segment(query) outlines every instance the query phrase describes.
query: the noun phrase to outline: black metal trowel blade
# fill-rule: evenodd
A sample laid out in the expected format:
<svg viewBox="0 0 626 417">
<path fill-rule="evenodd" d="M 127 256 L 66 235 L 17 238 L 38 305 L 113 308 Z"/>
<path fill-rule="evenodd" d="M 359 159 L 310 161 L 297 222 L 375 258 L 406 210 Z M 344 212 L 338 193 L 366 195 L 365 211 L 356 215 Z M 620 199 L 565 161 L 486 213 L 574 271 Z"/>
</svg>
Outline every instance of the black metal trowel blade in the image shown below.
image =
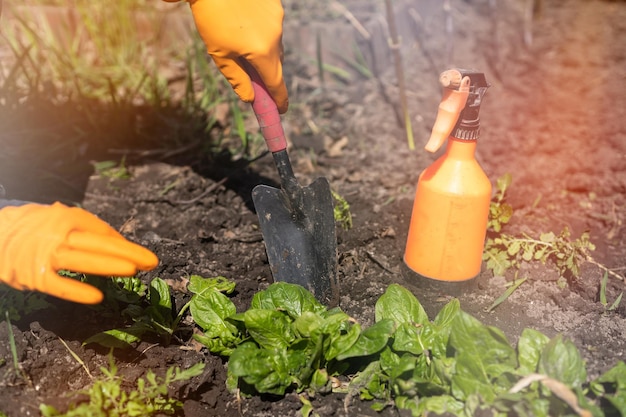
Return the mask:
<svg viewBox="0 0 626 417">
<path fill-rule="evenodd" d="M 284 190 L 264 185 L 257 186 L 253 189 L 252 196 L 259 219 L 262 234 L 264 238 L 267 253 L 274 280 L 301 285 L 314 294 L 317 299 L 326 304 L 330 303 L 337 297 L 335 281 L 336 277 L 336 238 L 332 196 L 329 183 L 325 178 L 318 178 L 308 186 L 300 187 L 301 195 L 296 207 Z"/>
</svg>

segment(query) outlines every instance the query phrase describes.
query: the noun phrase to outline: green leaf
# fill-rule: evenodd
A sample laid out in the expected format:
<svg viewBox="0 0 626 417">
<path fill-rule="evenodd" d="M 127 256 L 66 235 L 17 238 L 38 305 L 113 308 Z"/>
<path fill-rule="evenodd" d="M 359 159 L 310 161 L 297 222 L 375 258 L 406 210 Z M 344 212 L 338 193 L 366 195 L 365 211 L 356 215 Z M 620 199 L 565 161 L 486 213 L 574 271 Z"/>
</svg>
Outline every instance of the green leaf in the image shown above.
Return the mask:
<svg viewBox="0 0 626 417">
<path fill-rule="evenodd" d="M 527 328 L 523 330 L 517 345 L 519 368 L 521 375 L 526 375 L 537 372 L 539 362 L 541 353 L 550 339 L 547 336 L 536 330 Z"/>
<path fill-rule="evenodd" d="M 626 364 L 624 361 L 620 361 L 612 368 L 596 379 L 591 384 L 591 388 L 596 395 L 607 398 L 615 407 L 618 410 L 626 410 Z"/>
<path fill-rule="evenodd" d="M 584 362 L 577 348 L 571 341 L 563 339 L 562 335 L 557 335 L 546 344 L 541 354 L 538 368 L 540 373 L 544 374 L 573 388 L 580 388 L 587 378 L 587 374 Z"/>
<path fill-rule="evenodd" d="M 429 322 L 428 317 L 422 306 L 414 295 L 409 291 L 403 287 L 397 284 L 390 284 L 384 294 L 377 300 L 375 307 L 375 318 L 377 322 L 386 319 L 392 319 L 397 326 L 403 323 L 416 323 L 423 324 Z"/>
<path fill-rule="evenodd" d="M 306 311 L 316 313 L 321 313 L 327 309 L 308 291 L 304 288 L 298 285 L 282 282 L 278 282 L 270 285 L 266 290 L 256 293 L 253 298 L 251 305 L 252 309 L 282 310 L 287 312 L 294 319 Z"/>
<path fill-rule="evenodd" d="M 513 372 L 517 367 L 517 360 L 516 355 L 502 331 L 494 327 L 484 325 L 465 312 L 460 312 L 456 317 L 452 325 L 449 342 L 454 351 L 457 362 L 452 380 L 452 390 L 458 398 L 466 398 L 475 393 L 480 393 L 485 399 L 492 400 L 497 392 L 495 387 L 491 386 L 497 378 L 507 372 Z"/>
<path fill-rule="evenodd" d="M 326 369 L 316 369 L 311 377 L 311 381 L 309 385 L 313 392 L 316 393 L 316 392 L 327 393 L 332 390 L 330 378 Z"/>
<path fill-rule="evenodd" d="M 150 282 L 149 293 L 149 299 L 151 305 L 157 313 L 157 317 L 156 318 L 158 322 L 165 325 L 172 323 L 173 319 L 172 312 L 172 305 L 169 287 L 165 281 L 158 277 L 156 277 Z"/>
<path fill-rule="evenodd" d="M 483 260 L 485 260 L 487 264 L 487 268 L 492 270 L 494 275 L 499 276 L 503 275 L 507 270 L 513 266 L 513 262 L 509 257 L 506 251 L 498 249 L 494 240 L 488 239 L 486 243 L 485 250 L 483 254 Z"/>
<path fill-rule="evenodd" d="M 496 185 L 497 189 L 501 194 L 505 194 L 506 190 L 508 189 L 512 182 L 512 175 L 509 173 L 505 173 L 496 180 Z"/>
<path fill-rule="evenodd" d="M 545 258 L 547 251 L 548 247 L 544 246 L 537 249 L 534 255 L 534 259 L 537 260 L 539 260 L 545 263 L 546 259 Z"/>
<path fill-rule="evenodd" d="M 320 333 L 322 327 L 324 323 L 324 318 L 317 314 L 310 312 L 305 312 L 294 320 L 294 326 L 295 329 L 301 337 L 312 338 L 316 333 Z"/>
<path fill-rule="evenodd" d="M 473 395 L 478 394 L 488 402 L 492 402 L 495 398 L 497 394 L 495 390 L 490 377 L 486 372 L 485 367 L 481 360 L 471 353 L 467 352 L 463 352 L 456 355 L 456 362 L 455 371 L 451 381 L 451 391 L 454 397 L 460 400 L 467 401 Z"/>
<path fill-rule="evenodd" d="M 393 333 L 395 325 L 393 319 L 382 319 L 368 328 L 362 331 L 355 343 L 348 349 L 337 356 L 338 361 L 353 357 L 368 356 L 376 353 L 382 350 L 387 344 L 389 339 Z"/>
<path fill-rule="evenodd" d="M 350 379 L 349 386 L 349 392 L 361 392 L 361 399 L 370 400 L 377 398 L 383 398 L 386 393 L 385 378 L 380 365 L 380 361 L 375 360 L 368 363 L 366 367 L 360 372 Z"/>
<path fill-rule="evenodd" d="M 248 310 L 244 314 L 244 321 L 247 329 L 251 336 L 261 347 L 272 350 L 275 349 L 285 349 L 294 341 L 296 337 L 291 326 L 291 321 L 286 314 L 275 310 L 253 308 Z"/>
<path fill-rule="evenodd" d="M 234 348 L 240 335 L 236 326 L 226 320 L 235 314 L 236 308 L 232 302 L 228 297 L 214 289 L 210 289 L 201 295 L 195 294 L 190 301 L 190 309 L 193 319 L 204 331 L 205 335 L 194 335 L 194 339 L 207 346 L 211 352 L 219 354 L 229 355 Z"/>
<path fill-rule="evenodd" d="M 523 250 L 522 259 L 527 262 L 531 261 L 533 259 L 534 255 L 535 245 L 530 245 L 525 246 Z"/>
<path fill-rule="evenodd" d="M 194 295 L 191 299 L 189 307 L 194 321 L 204 330 L 214 332 L 216 326 L 224 327 L 226 318 L 236 313 L 236 308 L 232 301 L 222 293 L 215 291 L 207 291 L 202 296 Z"/>
<path fill-rule="evenodd" d="M 167 382 L 171 383 L 178 381 L 186 380 L 191 378 L 202 374 L 205 367 L 205 363 L 197 363 L 184 370 L 178 367 L 175 367 L 172 379 Z M 169 367 L 168 371 L 171 369 Z"/>
<path fill-rule="evenodd" d="M 436 325 L 441 329 L 450 327 L 460 310 L 460 303 L 458 299 L 454 298 L 447 303 L 438 313 L 432 322 Z"/>
<path fill-rule="evenodd" d="M 420 337 L 421 328 L 417 328 L 415 325 L 407 323 L 402 323 L 396 330 L 393 336 L 394 336 L 392 347 L 395 352 L 408 352 L 417 355 L 421 355 L 427 348 L 424 346 Z"/>
<path fill-rule="evenodd" d="M 131 344 L 138 341 L 144 333 L 145 333 L 151 329 L 142 323 L 135 323 L 127 328 L 115 329 L 104 331 L 93 335 L 83 342 L 83 346 L 93 343 L 95 343 L 105 347 L 112 348 L 126 349 L 131 347 Z"/>
<path fill-rule="evenodd" d="M 351 348 L 361 336 L 361 328 L 360 324 L 350 322 L 347 317 L 343 319 L 343 315 L 334 315 L 326 318 L 321 330 L 324 336 L 324 342 L 323 347 L 325 360 L 330 360 L 334 359 Z"/>
<path fill-rule="evenodd" d="M 214 325 L 216 320 L 213 316 L 214 313 L 219 319 L 223 320 L 236 314 L 236 308 L 233 302 L 225 295 L 213 287 L 193 296 L 190 304 L 193 320 L 205 330 Z"/>
<path fill-rule="evenodd" d="M 610 311 L 616 310 L 619 306 L 621 302 L 623 296 L 623 292 L 619 294 L 619 295 L 611 305 L 612 306 L 609 306 L 607 310 Z"/>
<path fill-rule="evenodd" d="M 401 355 L 397 353 L 391 348 L 387 345 L 382 351 L 379 356 L 380 366 L 384 373 L 388 375 L 391 373 L 393 368 L 399 364 Z"/>
<path fill-rule="evenodd" d="M 234 290 L 236 285 L 233 281 L 221 276 L 210 278 L 205 278 L 198 275 L 192 275 L 189 282 L 188 289 L 191 292 L 195 294 L 202 295 L 205 291 L 214 290 L 227 294 L 231 294 Z"/>
<path fill-rule="evenodd" d="M 487 311 L 491 311 L 493 310 L 503 302 L 522 284 L 528 279 L 524 278 L 515 282 L 505 290 L 505 292 L 495 300 L 494 300 L 493 304 L 489 307 Z"/>
<path fill-rule="evenodd" d="M 228 374 L 240 378 L 241 378 L 247 383 L 254 386 L 258 393 L 266 393 L 278 395 L 284 395 L 286 389 L 293 385 L 295 381 L 289 371 L 295 371 L 299 367 L 305 366 L 306 362 L 306 357 L 300 352 L 292 352 L 291 358 L 286 349 L 269 350 L 260 348 L 252 343 L 243 343 L 236 348 L 229 359 Z"/>
<path fill-rule="evenodd" d="M 316 416 L 316 413 L 314 413 L 314 409 L 310 400 L 309 400 L 303 395 L 299 395 L 299 398 L 302 404 L 302 406 L 300 410 L 300 415 L 303 417 L 311 417 L 312 412 L 314 417 Z"/>
<path fill-rule="evenodd" d="M 501 203 L 500 208 L 499 220 L 501 224 L 505 224 L 509 222 L 513 214 L 513 209 L 510 205 L 505 203 Z"/>
<path fill-rule="evenodd" d="M 450 413 L 454 415 L 461 415 L 464 408 L 464 403 L 449 395 L 440 395 L 438 396 L 434 396 L 422 398 L 419 403 L 416 415 L 427 415 L 427 412 L 431 412 L 437 415 L 445 415 L 446 413 Z"/>
<path fill-rule="evenodd" d="M 513 240 L 507 249 L 507 252 L 509 256 L 514 256 L 520 251 L 521 247 L 521 242 L 518 240 Z"/>
<path fill-rule="evenodd" d="M 600 294 L 599 293 L 600 299 L 600 303 L 605 307 L 605 309 L 608 304 L 606 297 L 606 287 L 608 279 L 608 273 L 606 270 L 601 281 Z"/>
</svg>

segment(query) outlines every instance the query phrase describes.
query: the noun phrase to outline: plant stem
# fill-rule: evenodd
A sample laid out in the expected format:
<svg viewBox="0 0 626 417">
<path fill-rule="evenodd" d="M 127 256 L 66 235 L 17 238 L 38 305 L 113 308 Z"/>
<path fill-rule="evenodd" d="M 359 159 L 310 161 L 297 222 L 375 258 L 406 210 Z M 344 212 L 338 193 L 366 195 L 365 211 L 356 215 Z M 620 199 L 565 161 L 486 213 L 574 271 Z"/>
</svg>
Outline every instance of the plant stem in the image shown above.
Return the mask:
<svg viewBox="0 0 626 417">
<path fill-rule="evenodd" d="M 604 265 L 595 260 L 594 258 L 587 254 L 584 260 L 598 267 L 607 273 L 607 274 L 612 276 L 623 282 L 625 281 L 625 278 L 614 272 Z"/>
<path fill-rule="evenodd" d="M 415 148 L 407 103 L 405 84 L 401 53 L 400 48 L 400 40 L 398 34 L 395 20 L 395 16 L 392 5 L 391 0 L 385 0 L 388 27 L 389 25 L 390 39 L 389 46 L 393 53 L 394 60 L 400 98 L 402 116 L 400 119 L 404 121 L 404 127 L 406 132 L 408 145 L 410 150 L 414 150 Z"/>
</svg>

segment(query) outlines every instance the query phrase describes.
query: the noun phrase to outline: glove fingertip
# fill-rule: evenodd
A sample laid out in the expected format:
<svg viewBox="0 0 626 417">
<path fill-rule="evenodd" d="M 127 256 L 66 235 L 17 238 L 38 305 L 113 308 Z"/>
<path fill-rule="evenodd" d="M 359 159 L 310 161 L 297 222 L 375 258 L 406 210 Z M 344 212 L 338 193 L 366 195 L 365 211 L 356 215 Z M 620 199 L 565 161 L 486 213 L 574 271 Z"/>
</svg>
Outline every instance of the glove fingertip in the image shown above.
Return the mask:
<svg viewBox="0 0 626 417">
<path fill-rule="evenodd" d="M 65 289 L 60 289 L 56 291 L 49 293 L 56 297 L 61 298 L 73 302 L 84 304 L 98 304 L 102 302 L 103 298 L 103 293 L 96 288 L 90 285 L 78 282 L 79 285 L 69 287 Z"/>
<path fill-rule="evenodd" d="M 78 301 L 79 302 L 85 304 L 98 304 L 102 302 L 103 300 L 103 293 L 100 291 L 94 288 L 95 291 L 91 291 L 88 293 L 84 293 L 82 296 L 82 300 Z"/>
<path fill-rule="evenodd" d="M 287 97 L 286 97 L 282 100 L 279 99 L 277 103 L 278 110 L 280 114 L 283 114 L 287 112 L 289 104 L 289 101 Z"/>
<path fill-rule="evenodd" d="M 233 87 L 235 92 L 241 100 L 247 103 L 251 103 L 254 99 L 255 95 L 250 81 L 243 83 L 239 82 Z"/>
<path fill-rule="evenodd" d="M 137 269 L 144 271 L 148 271 L 153 269 L 157 267 L 159 263 L 158 257 L 152 252 L 146 249 L 146 253 L 142 256 L 141 260 L 137 262 Z"/>
</svg>

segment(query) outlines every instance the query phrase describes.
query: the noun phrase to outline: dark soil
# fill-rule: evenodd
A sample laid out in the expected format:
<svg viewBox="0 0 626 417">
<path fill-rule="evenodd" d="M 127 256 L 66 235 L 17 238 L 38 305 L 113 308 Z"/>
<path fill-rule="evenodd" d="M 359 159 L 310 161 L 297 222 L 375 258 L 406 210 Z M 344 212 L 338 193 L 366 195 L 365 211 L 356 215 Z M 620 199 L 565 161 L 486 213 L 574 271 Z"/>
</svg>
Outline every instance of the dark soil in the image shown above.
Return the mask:
<svg viewBox="0 0 626 417">
<path fill-rule="evenodd" d="M 409 106 L 417 149 L 410 152 L 395 110 L 399 107 L 395 71 L 387 40 L 383 3 L 343 1 L 372 37 L 368 41 L 328 1 L 286 1 L 285 69 L 292 106 L 283 121 L 291 143 L 290 152 L 298 178 L 305 184 L 322 175 L 350 204 L 354 224 L 351 230 L 338 229 L 340 307 L 367 327 L 374 322 L 374 304 L 389 284 L 398 282 L 412 290 L 431 316 L 453 295 L 459 296 L 462 308 L 486 323 L 497 326 L 514 342 L 526 326 L 553 336 L 559 333 L 572 340 L 586 359 L 590 379 L 599 375 L 624 358 L 626 347 L 626 301 L 609 313 L 600 302 L 600 284 L 604 271 L 592 263 L 583 263 L 579 277 L 568 277 L 568 286 L 560 286 L 553 266 L 531 263 L 519 272 L 529 279 L 492 313 L 485 312 L 515 275 L 495 276 L 485 267 L 469 292 L 426 285 L 405 268 L 402 259 L 418 174 L 437 157 L 424 151 L 441 95 L 436 77 L 449 66 L 482 70 L 491 85 L 481 110 L 482 132 L 476 156 L 492 182 L 508 171 L 514 179 L 507 196 L 515 211 L 509 230 L 533 234 L 570 228 L 574 239 L 587 230 L 597 248 L 592 257 L 615 273 L 608 280 L 606 296 L 610 303 L 626 288 L 626 2 L 593 0 L 547 1 L 535 13 L 532 44 L 525 44 L 522 2 L 499 2 L 496 10 L 485 0 L 452 1 L 453 36 L 446 35 L 444 14 L 440 1 L 394 1 L 401 38 Z M 151 248 L 161 260 L 156 270 L 139 275 L 147 282 L 157 275 L 171 283 L 177 302 L 189 297 L 182 282 L 190 275 L 224 276 L 238 283 L 233 299 L 240 312 L 247 308 L 254 293 L 273 282 L 251 197 L 251 188 L 260 183 L 277 184 L 277 175 L 269 154 L 251 163 L 229 152 L 214 153 L 216 139 L 233 128 L 227 116 L 210 132 L 202 132 L 202 120 L 190 120 L 177 109 L 128 108 L 121 117 L 118 109 L 102 108 L 101 129 L 78 137 L 82 106 L 47 106 L 32 98 L 13 113 L 20 116 L 0 118 L 2 147 L 0 178 L 11 198 L 78 203 L 110 223 L 130 239 Z M 13 372 L 7 325 L 0 325 L 0 410 L 10 417 L 39 415 L 39 403 L 68 407 L 67 392 L 86 387 L 91 379 L 61 341 L 65 342 L 96 376 L 108 362 L 108 350 L 81 343 L 92 334 L 121 325 L 121 318 L 110 311 L 49 299 L 52 306 L 12 323 L 22 377 Z M 207 363 L 204 374 L 172 388 L 172 395 L 184 401 L 184 416 L 296 416 L 301 405 L 296 393 L 280 398 L 237 398 L 225 388 L 226 362 L 193 344 L 190 333 L 183 332 L 169 345 L 142 342 L 129 351 L 114 352 L 121 374 L 130 385 L 149 369 L 161 373 L 174 364 L 185 368 L 196 362 Z M 314 398 L 315 411 L 322 417 L 378 415 L 366 403 L 355 399 L 345 406 L 342 394 Z M 118 160 L 125 154 L 131 179 L 113 179 L 95 174 L 89 160 Z M 323 86 L 315 64 L 315 38 L 319 35 L 325 62 L 350 72 L 349 82 L 326 72 Z M 351 66 L 357 44 L 374 76 L 367 79 Z M 42 129 L 35 143 L 25 142 L 20 131 Z M 381 416 L 398 416 L 400 411 L 386 409 Z M 222 149 L 233 149 L 232 143 L 221 142 Z"/>
</svg>

